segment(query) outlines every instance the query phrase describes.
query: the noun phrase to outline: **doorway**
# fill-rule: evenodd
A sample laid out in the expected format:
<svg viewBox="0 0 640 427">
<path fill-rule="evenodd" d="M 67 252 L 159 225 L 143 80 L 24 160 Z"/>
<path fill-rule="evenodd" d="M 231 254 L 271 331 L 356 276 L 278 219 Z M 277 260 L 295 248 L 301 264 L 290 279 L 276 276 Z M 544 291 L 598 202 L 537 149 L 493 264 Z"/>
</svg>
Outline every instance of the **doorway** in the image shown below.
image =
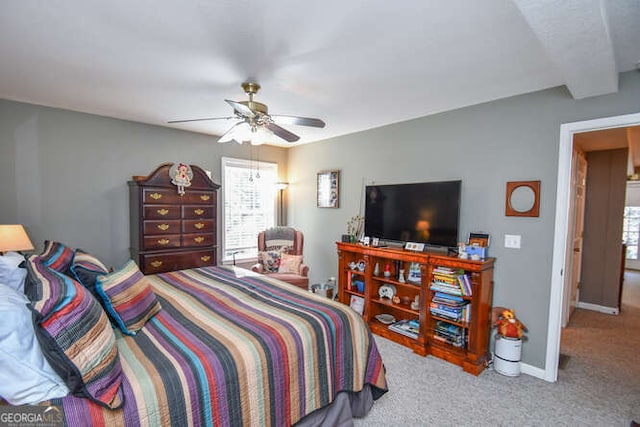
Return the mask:
<svg viewBox="0 0 640 427">
<path fill-rule="evenodd" d="M 564 278 L 564 269 L 566 264 L 567 248 L 567 238 L 569 234 L 569 217 L 572 161 L 573 155 L 573 138 L 575 133 L 612 128 L 631 126 L 640 124 L 640 113 L 562 124 L 560 130 L 558 170 L 553 256 L 552 263 L 552 278 L 550 298 L 547 340 L 547 347 L 544 376 L 545 380 L 553 382 L 557 380 L 563 308 Z"/>
</svg>

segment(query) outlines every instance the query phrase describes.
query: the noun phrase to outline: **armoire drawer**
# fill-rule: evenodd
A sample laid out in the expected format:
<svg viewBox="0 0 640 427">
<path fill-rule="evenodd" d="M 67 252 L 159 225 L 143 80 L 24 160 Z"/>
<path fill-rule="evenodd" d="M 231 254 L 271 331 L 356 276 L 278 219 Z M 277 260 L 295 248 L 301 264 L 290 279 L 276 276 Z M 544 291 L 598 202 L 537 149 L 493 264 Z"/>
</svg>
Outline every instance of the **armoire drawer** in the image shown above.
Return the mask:
<svg viewBox="0 0 640 427">
<path fill-rule="evenodd" d="M 182 234 L 182 242 L 181 246 L 186 248 L 189 247 L 202 247 L 211 246 L 215 245 L 215 233 L 195 233 L 191 234 Z"/>
<path fill-rule="evenodd" d="M 182 218 L 185 219 L 213 218 L 215 210 L 213 206 L 191 205 L 183 205 L 181 209 L 182 209 Z"/>
<path fill-rule="evenodd" d="M 143 240 L 143 250 L 163 249 L 176 248 L 181 247 L 181 242 L 182 242 L 180 234 L 174 234 L 172 235 L 165 235 L 145 236 Z"/>
<path fill-rule="evenodd" d="M 151 274 L 199 267 L 216 265 L 216 248 L 212 249 L 187 251 L 171 252 L 156 254 L 147 254 L 141 255 L 141 262 L 145 274 Z"/>
<path fill-rule="evenodd" d="M 166 188 L 143 188 L 143 202 L 146 204 L 174 204 L 178 203 L 180 197 L 175 190 Z"/>
<path fill-rule="evenodd" d="M 146 236 L 153 235 L 172 234 L 176 234 L 181 232 L 181 220 L 143 220 L 143 234 Z"/>
<path fill-rule="evenodd" d="M 187 233 L 209 233 L 213 231 L 215 225 L 213 219 L 198 219 L 194 220 L 182 220 L 182 232 L 186 234 Z"/>
<path fill-rule="evenodd" d="M 145 205 L 143 209 L 143 215 L 144 219 L 149 220 L 180 219 L 181 212 L 180 211 L 180 207 L 176 205 Z"/>
</svg>

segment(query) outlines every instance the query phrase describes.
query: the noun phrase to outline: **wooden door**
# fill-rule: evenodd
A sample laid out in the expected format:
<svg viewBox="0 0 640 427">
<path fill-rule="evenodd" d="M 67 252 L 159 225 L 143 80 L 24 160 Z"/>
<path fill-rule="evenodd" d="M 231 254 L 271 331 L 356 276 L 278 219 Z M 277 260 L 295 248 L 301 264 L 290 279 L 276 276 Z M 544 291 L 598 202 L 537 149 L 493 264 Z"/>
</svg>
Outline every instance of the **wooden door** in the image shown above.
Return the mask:
<svg viewBox="0 0 640 427">
<path fill-rule="evenodd" d="M 567 241 L 566 253 L 564 293 L 563 302 L 562 327 L 566 327 L 578 303 L 582 258 L 584 219 L 586 187 L 587 161 L 584 152 L 574 147 L 573 151 L 572 166 L 572 178 L 570 196 L 569 219 L 569 233 Z"/>
</svg>

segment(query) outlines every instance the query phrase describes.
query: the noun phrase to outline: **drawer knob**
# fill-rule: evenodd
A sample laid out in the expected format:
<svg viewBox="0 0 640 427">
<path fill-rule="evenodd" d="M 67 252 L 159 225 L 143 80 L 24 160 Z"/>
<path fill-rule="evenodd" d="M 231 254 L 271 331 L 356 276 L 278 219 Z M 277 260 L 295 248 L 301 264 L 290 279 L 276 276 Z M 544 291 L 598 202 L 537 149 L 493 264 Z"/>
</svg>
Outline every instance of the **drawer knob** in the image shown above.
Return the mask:
<svg viewBox="0 0 640 427">
<path fill-rule="evenodd" d="M 169 239 L 159 239 L 157 242 L 161 245 L 168 245 L 166 244 L 170 243 L 170 240 Z"/>
<path fill-rule="evenodd" d="M 157 212 L 159 215 L 164 216 L 168 214 L 169 212 L 169 210 L 165 209 L 158 209 Z"/>
<path fill-rule="evenodd" d="M 198 223 L 194 224 L 194 227 L 198 229 L 201 229 L 205 227 L 205 224 L 203 223 Z"/>
<path fill-rule="evenodd" d="M 198 215 L 202 215 L 204 212 L 204 210 L 202 209 L 196 209 L 195 208 L 194 213 Z"/>
<path fill-rule="evenodd" d="M 159 267 L 164 263 L 161 261 L 156 260 L 157 261 L 153 261 L 150 263 L 152 267 L 157 268 Z"/>
<path fill-rule="evenodd" d="M 212 258 L 209 256 L 204 255 L 206 256 L 201 256 L 200 259 L 204 262 L 206 262 L 210 260 Z"/>
<path fill-rule="evenodd" d="M 163 231 L 164 231 L 168 230 L 170 226 L 167 224 L 161 224 L 157 225 L 157 228 Z"/>
<path fill-rule="evenodd" d="M 194 240 L 197 243 L 201 243 L 205 240 L 204 237 L 195 237 Z"/>
<path fill-rule="evenodd" d="M 150 197 L 154 199 L 154 200 L 158 200 L 162 198 L 162 194 L 158 193 L 153 193 L 149 195 L 151 196 Z"/>
<path fill-rule="evenodd" d="M 210 199 L 210 196 L 208 195 L 200 195 L 201 200 L 206 201 Z"/>
</svg>

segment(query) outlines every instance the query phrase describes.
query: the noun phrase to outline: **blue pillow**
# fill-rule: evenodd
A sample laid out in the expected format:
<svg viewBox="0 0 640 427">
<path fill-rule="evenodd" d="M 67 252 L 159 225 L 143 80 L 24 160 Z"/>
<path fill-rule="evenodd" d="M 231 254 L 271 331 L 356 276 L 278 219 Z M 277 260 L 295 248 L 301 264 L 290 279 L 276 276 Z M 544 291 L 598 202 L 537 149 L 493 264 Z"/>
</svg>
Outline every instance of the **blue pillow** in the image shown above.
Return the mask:
<svg viewBox="0 0 640 427">
<path fill-rule="evenodd" d="M 44 356 L 34 331 L 31 311 L 26 305 L 29 301 L 25 295 L 5 285 L 0 283 L 0 349 L 0 395 L 10 403 L 14 405 L 33 404 L 47 400 L 67 396 L 69 390 L 62 379 L 52 368 Z"/>
<path fill-rule="evenodd" d="M 0 283 L 8 286 L 11 288 L 20 292 L 24 292 L 24 283 L 27 272 L 25 268 L 20 268 L 19 266 L 24 260 L 24 256 L 15 252 L 8 252 L 4 255 L 0 255 Z"/>
</svg>

